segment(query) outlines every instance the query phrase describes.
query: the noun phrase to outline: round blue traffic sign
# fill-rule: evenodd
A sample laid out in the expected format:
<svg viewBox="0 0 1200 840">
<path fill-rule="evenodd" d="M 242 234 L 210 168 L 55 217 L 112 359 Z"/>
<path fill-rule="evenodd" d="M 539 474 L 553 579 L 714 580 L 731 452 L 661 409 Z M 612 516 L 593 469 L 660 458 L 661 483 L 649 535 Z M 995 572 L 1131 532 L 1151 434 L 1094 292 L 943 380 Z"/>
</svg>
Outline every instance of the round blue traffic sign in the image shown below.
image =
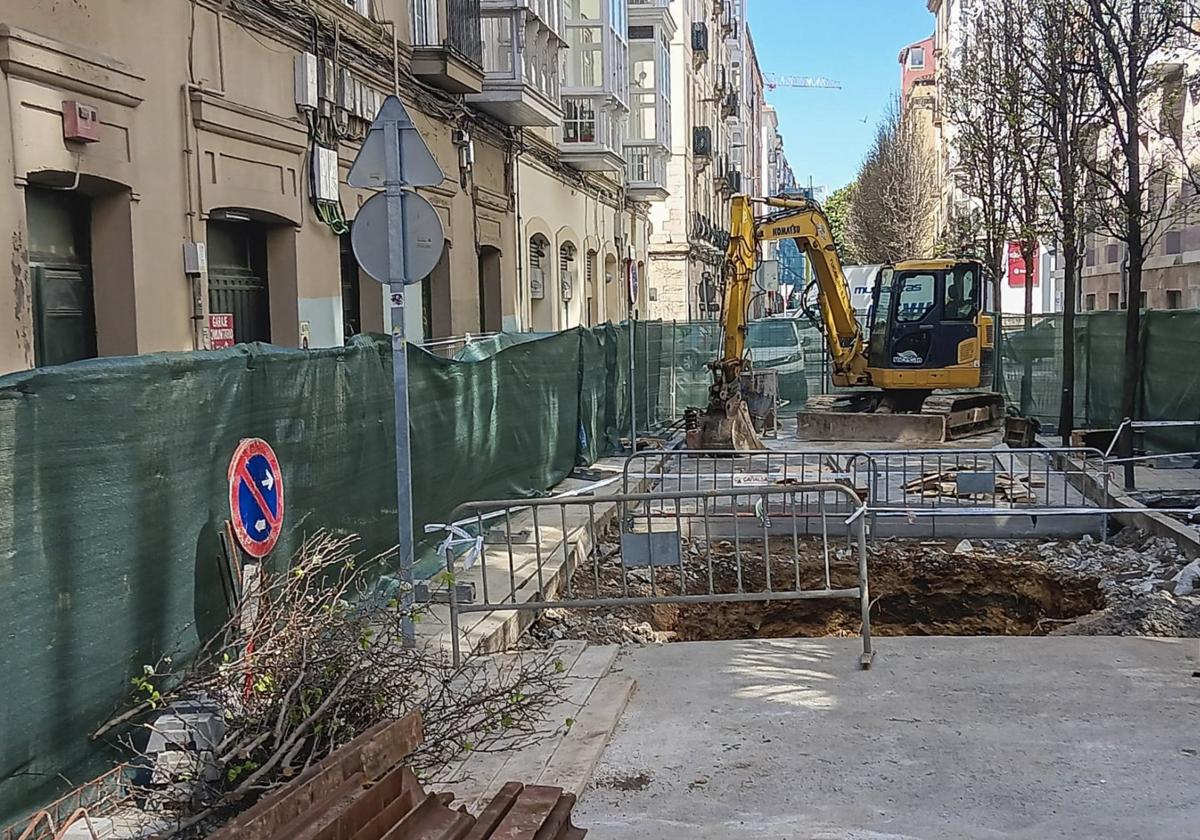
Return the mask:
<svg viewBox="0 0 1200 840">
<path fill-rule="evenodd" d="M 284 491 L 281 471 L 275 453 L 265 441 L 254 438 L 242 440 L 232 456 L 228 471 L 230 513 L 234 532 L 241 546 L 252 558 L 263 558 L 273 549 L 280 536 L 284 512 Z"/>
</svg>

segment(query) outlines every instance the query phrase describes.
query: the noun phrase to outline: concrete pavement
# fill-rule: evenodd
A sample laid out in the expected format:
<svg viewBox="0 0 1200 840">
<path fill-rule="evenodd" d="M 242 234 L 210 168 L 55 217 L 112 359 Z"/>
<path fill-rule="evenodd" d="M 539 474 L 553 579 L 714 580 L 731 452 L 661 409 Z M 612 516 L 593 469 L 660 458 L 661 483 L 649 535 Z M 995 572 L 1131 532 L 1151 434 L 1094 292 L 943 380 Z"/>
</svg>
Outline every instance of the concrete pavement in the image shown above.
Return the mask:
<svg viewBox="0 0 1200 840">
<path fill-rule="evenodd" d="M 855 639 L 800 639 L 686 643 L 632 650 L 616 666 L 640 685 L 577 810 L 577 822 L 595 839 L 738 840 L 914 840 L 1098 838 L 1182 840 L 1200 832 L 1196 779 L 1200 776 L 1200 679 L 1194 677 L 1200 645 L 1196 640 L 1117 638 L 906 638 L 878 639 L 875 668 L 858 671 Z"/>
</svg>

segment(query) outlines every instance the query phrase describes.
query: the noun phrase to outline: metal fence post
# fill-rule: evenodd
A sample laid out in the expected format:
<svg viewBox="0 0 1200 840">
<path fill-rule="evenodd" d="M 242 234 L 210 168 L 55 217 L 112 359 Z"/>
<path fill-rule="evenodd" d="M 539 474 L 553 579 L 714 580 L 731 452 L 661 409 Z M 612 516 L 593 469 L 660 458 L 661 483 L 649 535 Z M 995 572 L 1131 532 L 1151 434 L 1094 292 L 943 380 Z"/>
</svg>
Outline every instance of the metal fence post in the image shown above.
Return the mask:
<svg viewBox="0 0 1200 840">
<path fill-rule="evenodd" d="M 670 396 L 669 405 L 670 419 L 673 423 L 677 418 L 677 385 L 678 381 L 677 376 L 677 322 L 673 319 L 671 323 L 671 362 L 670 385 Z"/>
<path fill-rule="evenodd" d="M 637 452 L 636 437 L 636 363 L 635 334 L 636 321 L 631 308 L 629 323 L 629 386 L 630 408 L 630 448 L 632 452 Z"/>
</svg>

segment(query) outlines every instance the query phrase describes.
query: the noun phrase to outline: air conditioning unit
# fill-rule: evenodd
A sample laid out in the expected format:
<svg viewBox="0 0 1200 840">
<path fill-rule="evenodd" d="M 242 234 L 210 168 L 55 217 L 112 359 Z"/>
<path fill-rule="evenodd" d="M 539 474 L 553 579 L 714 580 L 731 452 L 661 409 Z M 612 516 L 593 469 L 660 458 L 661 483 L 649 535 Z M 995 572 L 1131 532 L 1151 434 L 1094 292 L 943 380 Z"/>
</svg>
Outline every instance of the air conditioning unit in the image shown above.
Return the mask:
<svg viewBox="0 0 1200 840">
<path fill-rule="evenodd" d="M 693 155 L 707 158 L 712 156 L 712 129 L 708 126 L 697 126 L 693 128 Z"/>
<path fill-rule="evenodd" d="M 692 49 L 694 53 L 701 54 L 707 57 L 709 50 L 709 32 L 707 23 L 701 22 L 694 22 L 692 29 Z"/>
</svg>

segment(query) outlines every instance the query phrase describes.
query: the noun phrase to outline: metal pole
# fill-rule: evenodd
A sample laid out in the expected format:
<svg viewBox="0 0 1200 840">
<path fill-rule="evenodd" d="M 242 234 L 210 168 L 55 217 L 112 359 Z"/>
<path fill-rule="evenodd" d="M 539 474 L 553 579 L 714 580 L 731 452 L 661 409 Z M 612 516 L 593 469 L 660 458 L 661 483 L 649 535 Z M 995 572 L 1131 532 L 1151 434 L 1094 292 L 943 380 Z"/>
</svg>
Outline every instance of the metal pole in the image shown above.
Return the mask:
<svg viewBox="0 0 1200 840">
<path fill-rule="evenodd" d="M 406 274 L 405 234 L 400 153 L 400 132 L 397 122 L 389 121 L 384 125 L 385 167 L 385 185 L 387 198 L 389 275 L 388 280 L 390 294 L 396 452 L 398 557 L 402 584 L 401 602 L 404 613 L 402 632 L 406 646 L 414 646 L 415 638 L 412 618 L 413 594 L 413 563 L 414 559 L 411 481 L 411 449 L 409 433 L 408 368 L 405 324 L 405 292 L 404 281 Z"/>
<path fill-rule="evenodd" d="M 671 347 L 670 402 L 670 419 L 673 423 L 677 418 L 677 371 L 676 367 L 677 361 L 677 350 L 676 346 L 677 332 L 677 322 L 673 319 L 671 323 L 672 335 Z"/>
<path fill-rule="evenodd" d="M 636 322 L 631 300 L 629 306 L 629 387 L 630 409 L 630 452 L 636 452 L 636 374 L 635 328 Z M 629 299 L 627 290 L 627 300 Z"/>
</svg>

